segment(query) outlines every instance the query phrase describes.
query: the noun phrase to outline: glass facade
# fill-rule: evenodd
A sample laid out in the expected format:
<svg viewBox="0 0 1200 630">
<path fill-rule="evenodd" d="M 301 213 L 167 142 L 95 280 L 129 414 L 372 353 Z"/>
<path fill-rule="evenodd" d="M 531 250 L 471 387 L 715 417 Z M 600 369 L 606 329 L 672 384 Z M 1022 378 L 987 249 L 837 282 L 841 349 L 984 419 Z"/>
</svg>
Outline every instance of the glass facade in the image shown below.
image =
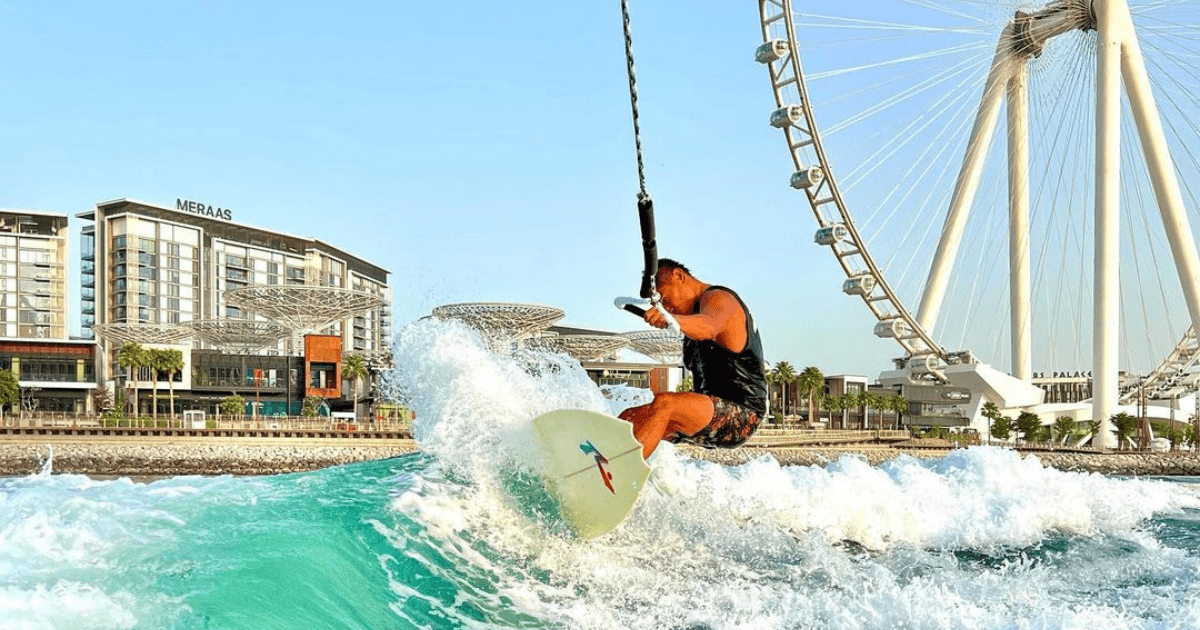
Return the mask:
<svg viewBox="0 0 1200 630">
<path fill-rule="evenodd" d="M 296 237 L 234 223 L 219 217 L 204 217 L 161 206 L 123 199 L 101 204 L 79 216 L 93 223 L 82 230 L 82 320 L 86 335 L 94 325 L 118 323 L 174 324 L 203 319 L 243 319 L 261 317 L 225 301 L 228 290 L 254 286 L 325 286 L 366 291 L 390 301 L 387 271 L 314 239 Z M 289 380 L 302 389 L 311 379 L 302 369 L 287 378 L 286 364 L 226 364 L 208 355 L 203 366 L 195 364 L 197 353 L 224 352 L 208 342 L 194 339 L 184 387 L 206 392 L 260 387 L 263 392 L 288 393 L 284 386 Z M 390 347 L 390 308 L 386 306 L 311 333 L 334 335 L 342 339 L 342 348 L 361 354 L 384 352 Z M 250 355 L 267 358 L 299 353 L 299 348 L 289 349 L 290 337 Z M 113 367 L 115 347 L 107 347 L 102 378 L 107 379 L 120 375 Z"/>
<path fill-rule="evenodd" d="M 67 217 L 60 215 L 15 212 L 0 212 L 0 338 L 67 339 L 66 296 Z"/>
<path fill-rule="evenodd" d="M 201 231 L 197 228 L 133 216 L 116 218 L 109 222 L 108 275 L 109 323 L 177 324 L 198 318 L 200 311 L 200 245 Z"/>
</svg>

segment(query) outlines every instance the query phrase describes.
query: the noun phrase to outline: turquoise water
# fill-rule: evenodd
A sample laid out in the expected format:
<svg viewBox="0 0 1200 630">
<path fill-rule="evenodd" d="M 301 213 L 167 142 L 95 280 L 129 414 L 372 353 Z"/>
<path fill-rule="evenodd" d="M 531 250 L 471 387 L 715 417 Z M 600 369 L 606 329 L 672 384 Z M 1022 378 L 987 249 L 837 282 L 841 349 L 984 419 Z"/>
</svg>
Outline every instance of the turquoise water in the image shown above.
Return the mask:
<svg viewBox="0 0 1200 630">
<path fill-rule="evenodd" d="M 421 455 L 273 477 L 178 477 L 143 483 L 53 473 L 53 462 L 41 474 L 0 480 L 0 629 L 539 628 L 723 629 L 796 628 L 1200 628 L 1200 479 L 1134 480 L 1052 471 L 1005 450 L 976 447 L 930 463 L 903 458 L 875 468 L 851 456 L 822 467 L 781 467 L 767 457 L 735 468 L 689 459 L 667 445 L 652 458 L 654 486 L 647 488 L 630 518 L 613 533 L 592 541 L 576 540 L 539 517 L 528 452 L 528 421 L 544 410 L 573 406 L 612 411 L 646 397 L 636 390 L 601 396 L 571 360 L 540 354 L 497 359 L 463 328 L 428 322 L 404 330 L 397 344 L 398 380 L 418 409 Z"/>
</svg>

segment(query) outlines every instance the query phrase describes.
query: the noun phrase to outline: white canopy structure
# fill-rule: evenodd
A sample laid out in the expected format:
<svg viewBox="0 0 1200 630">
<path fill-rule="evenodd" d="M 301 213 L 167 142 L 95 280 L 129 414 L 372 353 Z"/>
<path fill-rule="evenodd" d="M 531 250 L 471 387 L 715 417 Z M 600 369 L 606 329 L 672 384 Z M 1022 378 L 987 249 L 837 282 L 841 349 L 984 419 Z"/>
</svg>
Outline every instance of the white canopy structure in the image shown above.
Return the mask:
<svg viewBox="0 0 1200 630">
<path fill-rule="evenodd" d="M 482 332 L 494 349 L 499 350 L 512 343 L 517 342 L 551 326 L 565 315 L 564 311 L 558 308 L 533 304 L 507 303 L 460 303 L 440 306 L 434 309 L 432 314 L 439 319 L 456 319 Z"/>
<path fill-rule="evenodd" d="M 192 330 L 194 336 L 214 345 L 235 353 L 249 353 L 276 343 L 288 337 L 290 330 L 278 322 L 255 320 L 227 319 L 207 319 L 205 320 L 195 320 L 182 324 Z"/>
<path fill-rule="evenodd" d="M 336 322 L 383 306 L 384 300 L 381 296 L 345 288 L 321 286 L 295 285 L 255 285 L 225 291 L 224 298 L 230 305 L 262 315 L 282 325 L 295 335 L 320 330 Z"/>
<path fill-rule="evenodd" d="M 177 345 L 190 338 L 193 334 L 192 329 L 176 324 L 118 323 L 97 324 L 92 327 L 98 336 L 105 341 L 120 344 L 127 343 Z"/>
<path fill-rule="evenodd" d="M 532 349 L 565 353 L 580 361 L 597 361 L 611 356 L 631 343 L 628 338 L 620 335 L 558 335 L 532 338 L 526 341 L 526 346 Z"/>
<path fill-rule="evenodd" d="M 631 349 L 664 363 L 679 363 L 682 359 L 682 344 L 683 338 L 681 334 L 670 330 L 663 329 L 631 332 L 622 335 L 629 340 Z"/>
</svg>

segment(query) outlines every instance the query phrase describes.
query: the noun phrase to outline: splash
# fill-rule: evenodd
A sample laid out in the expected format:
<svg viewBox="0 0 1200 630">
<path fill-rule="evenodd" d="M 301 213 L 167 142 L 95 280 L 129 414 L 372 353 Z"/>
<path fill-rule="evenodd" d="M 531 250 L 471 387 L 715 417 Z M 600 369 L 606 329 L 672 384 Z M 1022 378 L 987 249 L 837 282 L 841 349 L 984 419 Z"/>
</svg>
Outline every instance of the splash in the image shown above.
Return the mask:
<svg viewBox="0 0 1200 630">
<path fill-rule="evenodd" d="M 1111 580 L 1129 563 L 1132 582 L 1173 575 L 1193 593 L 1200 568 L 1193 557 L 1160 544 L 1144 525 L 1155 517 L 1200 510 L 1200 495 L 1191 486 L 1055 471 L 1007 450 L 974 447 L 933 462 L 901 457 L 876 468 L 851 455 L 823 467 L 784 467 L 768 455 L 736 468 L 690 458 L 665 443 L 651 456 L 652 480 L 625 524 L 595 541 L 581 541 L 557 532 L 513 506 L 499 472 L 527 461 L 530 420 L 555 408 L 578 407 L 613 413 L 648 397 L 645 392 L 624 391 L 608 399 L 570 358 L 537 352 L 496 357 L 470 329 L 431 321 L 403 331 L 398 348 L 407 393 L 423 422 L 415 429 L 422 449 L 450 473 L 447 484 L 429 484 L 395 498 L 392 509 L 422 524 L 435 545 L 490 576 L 489 600 L 531 617 L 583 628 L 870 628 L 903 627 L 915 618 L 932 628 L 1008 628 L 1015 617 L 1027 625 L 1054 609 L 1055 627 L 1130 627 L 1122 610 L 1100 600 L 1112 592 Z M 1158 610 L 1175 597 L 1138 591 L 1143 611 Z M 1036 611 L 1012 611 L 1011 601 L 1037 600 Z M 1194 607 L 1167 616 L 1179 620 L 1198 613 Z M 393 576 L 393 589 L 404 589 L 404 579 Z"/>
</svg>

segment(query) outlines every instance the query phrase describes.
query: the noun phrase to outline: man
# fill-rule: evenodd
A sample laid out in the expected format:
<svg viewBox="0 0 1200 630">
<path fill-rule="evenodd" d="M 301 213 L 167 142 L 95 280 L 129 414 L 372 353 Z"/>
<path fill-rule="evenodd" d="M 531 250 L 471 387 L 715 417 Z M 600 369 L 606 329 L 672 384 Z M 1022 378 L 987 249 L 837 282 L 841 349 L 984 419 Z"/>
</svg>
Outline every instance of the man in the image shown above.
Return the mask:
<svg viewBox="0 0 1200 630">
<path fill-rule="evenodd" d="M 651 403 L 625 410 L 620 417 L 634 424 L 634 435 L 643 446 L 643 458 L 649 458 L 661 440 L 692 443 L 709 448 L 733 448 L 742 444 L 753 434 L 766 411 L 766 383 L 761 341 L 748 309 L 737 294 L 728 288 L 706 284 L 697 279 L 679 262 L 666 258 L 658 260 L 657 289 L 661 297 L 661 306 L 675 317 L 683 334 L 683 361 L 693 378 L 693 392 L 666 392 L 657 394 Z M 668 324 L 657 308 L 647 310 L 644 320 L 656 328 L 666 328 Z"/>
</svg>

